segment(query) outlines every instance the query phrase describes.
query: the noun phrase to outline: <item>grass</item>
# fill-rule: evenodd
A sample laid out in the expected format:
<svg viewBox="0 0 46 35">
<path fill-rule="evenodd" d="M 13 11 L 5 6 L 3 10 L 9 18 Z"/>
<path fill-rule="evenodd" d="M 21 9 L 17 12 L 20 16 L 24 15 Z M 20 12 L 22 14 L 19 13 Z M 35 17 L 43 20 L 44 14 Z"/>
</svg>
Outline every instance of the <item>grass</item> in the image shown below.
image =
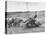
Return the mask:
<svg viewBox="0 0 46 35">
<path fill-rule="evenodd" d="M 17 33 L 35 33 L 35 32 L 44 32 L 45 31 L 45 18 L 44 15 L 41 15 L 41 14 L 44 14 L 42 13 L 38 15 L 38 18 L 41 19 L 38 21 L 42 24 L 40 27 L 37 27 L 37 28 L 27 28 L 25 27 L 23 28 L 23 27 L 11 27 L 11 28 L 7 28 L 7 32 L 8 34 L 15 34 L 16 33 L 17 34 Z M 41 15 L 40 17 L 39 15 Z M 13 16 L 13 15 L 12 16 Z"/>
<path fill-rule="evenodd" d="M 27 28 L 15 27 L 11 27 L 13 28 L 8 28 L 7 33 L 9 34 L 13 34 L 17 33 L 15 34 L 20 33 L 30 33 L 35 32 L 33 33 L 38 32 L 44 32 L 45 28 L 43 27 L 31 28 Z"/>
</svg>

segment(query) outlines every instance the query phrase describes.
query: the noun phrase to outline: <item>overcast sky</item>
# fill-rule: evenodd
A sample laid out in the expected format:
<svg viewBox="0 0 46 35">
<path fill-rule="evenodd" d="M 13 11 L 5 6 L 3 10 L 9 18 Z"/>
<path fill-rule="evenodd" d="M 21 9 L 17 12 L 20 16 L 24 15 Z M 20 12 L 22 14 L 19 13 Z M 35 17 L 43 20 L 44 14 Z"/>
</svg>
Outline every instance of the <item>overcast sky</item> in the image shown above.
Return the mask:
<svg viewBox="0 0 46 35">
<path fill-rule="evenodd" d="M 46 9 L 45 8 L 45 3 L 33 2 L 28 2 L 28 4 L 25 3 L 27 2 L 21 2 L 11 1 L 7 1 L 7 12 L 11 12 L 22 11 L 38 11 Z"/>
</svg>

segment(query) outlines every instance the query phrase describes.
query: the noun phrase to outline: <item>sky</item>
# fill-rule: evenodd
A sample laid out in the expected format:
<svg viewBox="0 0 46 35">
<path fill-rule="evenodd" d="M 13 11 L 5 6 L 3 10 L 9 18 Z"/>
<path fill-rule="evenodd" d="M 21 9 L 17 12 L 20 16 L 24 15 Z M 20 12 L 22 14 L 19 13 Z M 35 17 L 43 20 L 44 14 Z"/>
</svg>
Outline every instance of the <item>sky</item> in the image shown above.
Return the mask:
<svg viewBox="0 0 46 35">
<path fill-rule="evenodd" d="M 22 1 L 7 1 L 7 12 L 11 12 L 22 11 L 36 11 L 45 10 L 45 3 L 37 2 L 27 2 L 29 3 Z"/>
</svg>

